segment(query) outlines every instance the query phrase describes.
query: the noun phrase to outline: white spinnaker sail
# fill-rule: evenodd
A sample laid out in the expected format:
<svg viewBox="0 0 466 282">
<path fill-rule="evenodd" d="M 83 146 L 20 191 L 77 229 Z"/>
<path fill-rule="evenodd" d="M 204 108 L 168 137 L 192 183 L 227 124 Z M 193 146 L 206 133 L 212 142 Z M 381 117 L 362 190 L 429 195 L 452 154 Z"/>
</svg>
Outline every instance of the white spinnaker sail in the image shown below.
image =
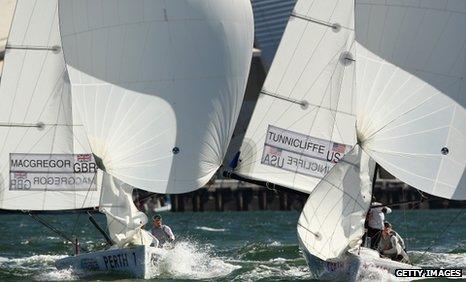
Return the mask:
<svg viewBox="0 0 466 282">
<path fill-rule="evenodd" d="M 359 146 L 355 146 L 353 150 L 346 154 L 340 162 L 333 167 L 329 174 L 327 174 L 311 193 L 301 214 L 297 227 L 299 240 L 302 246 L 313 255 L 323 260 L 328 260 L 340 257 L 346 250 L 359 246 L 364 232 L 364 221 L 371 202 L 372 186 L 372 180 L 375 168 L 375 163 Z"/>
<path fill-rule="evenodd" d="M 0 209 L 47 210 L 76 209 L 97 206 L 99 201 L 99 193 L 94 173 L 80 172 L 91 169 L 92 156 L 83 127 L 77 123 L 72 110 L 69 82 L 61 49 L 58 22 L 58 9 L 56 0 L 18 0 L 6 50 L 5 63 L 0 88 Z"/>
<path fill-rule="evenodd" d="M 313 1 L 302 0 L 297 2 L 266 80 L 242 144 L 238 174 L 254 179 L 269 181 L 289 188 L 310 193 L 320 180 L 342 156 L 356 144 L 354 102 L 354 84 L 353 78 L 355 70 L 351 54 L 354 50 L 353 14 L 354 8 L 354 1 L 319 0 Z"/>
<path fill-rule="evenodd" d="M 250 0 L 122 1 L 101 1 L 65 0 L 59 2 L 61 30 L 64 51 L 71 82 L 74 100 L 79 107 L 94 153 L 102 159 L 107 172 L 128 184 L 146 190 L 161 193 L 181 193 L 194 190 L 205 184 L 214 174 L 223 160 L 242 102 L 251 60 L 253 41 L 253 21 Z"/>
<path fill-rule="evenodd" d="M 358 44 L 356 49 L 358 106 L 357 123 L 359 137 L 363 147 L 382 167 L 401 180 L 427 193 L 450 199 L 466 200 L 466 176 L 465 172 L 466 160 L 466 31 L 466 1 L 386 1 L 382 4 L 371 1 L 357 0 L 356 5 L 356 39 Z"/>
</svg>

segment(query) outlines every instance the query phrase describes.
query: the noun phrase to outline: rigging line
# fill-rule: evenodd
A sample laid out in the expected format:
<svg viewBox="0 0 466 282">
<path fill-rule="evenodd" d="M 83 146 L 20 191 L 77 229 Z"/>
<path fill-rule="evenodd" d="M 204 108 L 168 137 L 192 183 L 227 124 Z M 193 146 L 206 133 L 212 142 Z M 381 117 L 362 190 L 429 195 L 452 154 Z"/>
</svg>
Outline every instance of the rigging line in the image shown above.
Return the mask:
<svg viewBox="0 0 466 282">
<path fill-rule="evenodd" d="M 30 212 L 23 211 L 23 212 L 28 214 L 31 218 L 40 223 L 44 226 L 52 231 L 61 237 L 69 242 L 74 246 L 77 247 L 86 252 L 88 251 L 87 248 L 84 247 L 79 244 L 75 243 L 77 242 L 68 236 L 68 235 L 61 231 L 56 228 L 37 215 L 33 214 Z"/>
<path fill-rule="evenodd" d="M 98 171 L 97 169 L 96 172 L 95 172 L 92 180 L 90 183 L 86 192 L 86 194 L 82 203 L 81 209 L 83 209 L 86 202 L 91 191 L 99 191 L 99 183 L 97 183 L 98 179 L 97 177 Z M 78 215 L 73 228 L 72 234 L 76 234 L 75 233 L 77 227 L 77 224 L 81 216 L 81 214 L 78 214 Z M 73 127 L 72 131 L 73 139 L 79 140 L 80 139 L 76 138 L 75 132 Z M 93 182 L 95 181 L 96 189 L 97 190 L 91 190 Z M 87 144 L 90 144 L 89 135 L 88 137 L 86 133 L 87 140 Z M 102 189 L 103 183 L 100 187 L 100 196 L 102 193 Z M 80 141 L 78 141 L 81 146 L 83 147 Z"/>
<path fill-rule="evenodd" d="M 81 209 L 84 209 L 84 206 L 86 202 L 91 191 L 98 191 L 98 187 L 97 178 L 96 180 L 97 173 L 98 172 L 96 172 L 93 177 L 86 192 L 86 194 L 83 200 L 82 201 Z M 76 234 L 75 233 L 77 226 L 78 223 L 81 216 L 81 213 L 78 213 L 78 215 L 74 223 L 74 225 L 72 230 L 72 234 Z M 95 180 L 96 188 L 97 190 L 91 190 L 92 186 Z M 102 187 L 101 186 L 100 192 L 102 191 Z M 75 195 L 76 197 L 76 192 Z"/>
<path fill-rule="evenodd" d="M 422 259 L 426 254 L 434 245 L 440 238 L 440 236 L 444 235 L 444 234 L 449 228 L 457 218 L 465 212 L 466 212 L 466 209 L 461 209 L 444 227 L 441 232 L 439 232 L 437 237 L 433 240 L 431 244 L 422 254 L 419 259 L 419 260 L 423 260 Z"/>
</svg>

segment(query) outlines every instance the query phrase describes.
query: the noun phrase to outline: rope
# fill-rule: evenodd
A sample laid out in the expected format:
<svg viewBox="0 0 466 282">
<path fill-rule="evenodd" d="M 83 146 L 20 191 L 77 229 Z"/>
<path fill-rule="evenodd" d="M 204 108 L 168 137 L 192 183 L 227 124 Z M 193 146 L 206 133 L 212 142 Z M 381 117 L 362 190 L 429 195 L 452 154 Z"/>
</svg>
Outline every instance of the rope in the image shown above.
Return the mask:
<svg viewBox="0 0 466 282">
<path fill-rule="evenodd" d="M 456 216 L 451 219 L 442 230 L 438 235 L 437 237 L 431 244 L 422 254 L 419 259 L 420 260 L 424 257 L 429 250 L 434 246 L 442 234 L 443 235 L 446 231 L 448 229 L 458 217 L 465 212 L 466 212 L 466 209 L 461 209 L 456 215 Z"/>
<path fill-rule="evenodd" d="M 83 247 L 79 244 L 76 243 L 73 239 L 63 232 L 57 229 L 43 219 L 38 216 L 33 214 L 29 212 L 26 213 L 31 217 L 31 218 L 40 223 L 51 230 L 52 231 L 75 246 L 86 252 L 88 251 L 87 248 Z"/>
</svg>

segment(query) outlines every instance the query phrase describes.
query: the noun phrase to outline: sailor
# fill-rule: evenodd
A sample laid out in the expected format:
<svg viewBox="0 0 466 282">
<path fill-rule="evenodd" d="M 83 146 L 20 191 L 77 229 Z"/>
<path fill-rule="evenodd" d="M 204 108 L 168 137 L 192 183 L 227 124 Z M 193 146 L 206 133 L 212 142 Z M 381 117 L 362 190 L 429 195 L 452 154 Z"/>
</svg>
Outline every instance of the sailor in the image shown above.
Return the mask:
<svg viewBox="0 0 466 282">
<path fill-rule="evenodd" d="M 382 231 L 384 228 L 385 214 L 391 213 L 392 211 L 390 208 L 385 206 L 378 202 L 373 202 L 371 207 L 368 213 L 368 226 L 367 236 L 371 238 L 371 242 L 370 246 L 372 249 L 376 249 L 378 245 Z"/>
<path fill-rule="evenodd" d="M 158 246 L 161 247 L 167 242 L 171 242 L 175 240 L 175 237 L 170 227 L 162 224 L 162 216 L 158 214 L 153 217 L 153 227 L 151 231 L 152 235 L 158 240 Z"/>
<path fill-rule="evenodd" d="M 392 225 L 388 222 L 384 222 L 384 229 L 380 238 L 380 241 L 378 246 L 378 250 L 382 256 L 384 256 L 396 261 L 400 261 L 402 262 L 409 263 L 409 257 L 405 250 L 405 245 L 403 239 L 392 229 Z"/>
</svg>

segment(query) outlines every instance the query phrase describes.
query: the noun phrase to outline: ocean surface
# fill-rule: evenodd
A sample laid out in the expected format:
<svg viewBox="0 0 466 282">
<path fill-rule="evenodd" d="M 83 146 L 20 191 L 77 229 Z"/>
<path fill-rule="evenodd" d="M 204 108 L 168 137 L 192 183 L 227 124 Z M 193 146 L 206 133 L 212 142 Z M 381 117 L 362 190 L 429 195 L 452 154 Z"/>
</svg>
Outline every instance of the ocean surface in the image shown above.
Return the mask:
<svg viewBox="0 0 466 282">
<path fill-rule="evenodd" d="M 164 222 L 172 228 L 177 238 L 177 243 L 174 249 L 162 258 L 160 265 L 154 271 L 154 280 L 203 281 L 274 281 L 311 280 L 305 262 L 298 249 L 296 233 L 296 223 L 299 216 L 299 212 L 266 212 L 180 213 L 164 213 Z M 0 281 L 42 281 L 59 280 L 106 281 L 113 280 L 132 281 L 117 275 L 95 275 L 80 277 L 71 270 L 57 270 L 54 266 L 54 261 L 74 252 L 71 245 L 26 215 L 16 214 L 0 214 Z M 466 213 L 458 210 L 412 210 L 408 211 L 395 211 L 387 217 L 395 228 L 406 240 L 410 256 L 417 265 L 429 267 L 458 267 L 466 270 Z M 103 240 L 84 214 L 55 214 L 42 216 L 53 225 L 69 234 L 77 234 L 81 243 L 92 249 L 102 248 Z M 368 281 L 390 281 L 395 278 L 375 271 L 371 273 L 363 273 L 359 280 Z M 97 215 L 98 221 L 104 224 L 105 216 Z M 445 230 L 450 221 L 457 217 L 451 226 Z"/>
</svg>

